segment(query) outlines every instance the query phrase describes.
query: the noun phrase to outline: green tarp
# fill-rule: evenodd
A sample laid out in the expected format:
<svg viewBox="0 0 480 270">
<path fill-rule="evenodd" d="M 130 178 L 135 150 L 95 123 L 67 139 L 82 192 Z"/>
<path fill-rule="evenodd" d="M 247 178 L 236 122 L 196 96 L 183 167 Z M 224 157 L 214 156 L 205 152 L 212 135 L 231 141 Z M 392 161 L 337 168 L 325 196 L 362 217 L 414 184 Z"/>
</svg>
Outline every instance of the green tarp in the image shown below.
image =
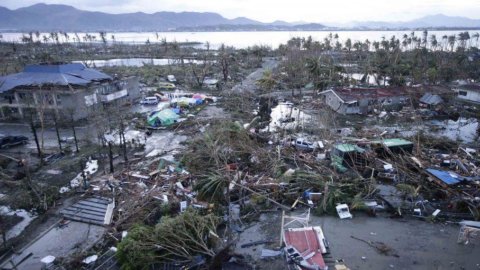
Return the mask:
<svg viewBox="0 0 480 270">
<path fill-rule="evenodd" d="M 172 109 L 165 109 L 160 111 L 152 113 L 149 117 L 147 121 L 150 126 L 155 127 L 164 126 L 168 126 L 174 124 L 179 117 Z"/>
</svg>

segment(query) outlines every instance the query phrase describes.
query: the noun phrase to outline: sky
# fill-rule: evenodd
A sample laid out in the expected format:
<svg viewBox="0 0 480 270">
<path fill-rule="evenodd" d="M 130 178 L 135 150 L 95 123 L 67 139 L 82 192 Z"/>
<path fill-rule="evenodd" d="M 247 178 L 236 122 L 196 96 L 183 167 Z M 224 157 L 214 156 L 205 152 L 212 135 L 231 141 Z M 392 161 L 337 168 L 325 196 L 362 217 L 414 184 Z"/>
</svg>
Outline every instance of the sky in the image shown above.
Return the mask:
<svg viewBox="0 0 480 270">
<path fill-rule="evenodd" d="M 264 22 L 271 22 L 275 20 L 294 22 L 344 23 L 354 21 L 407 21 L 428 15 L 432 15 L 440 13 L 451 16 L 462 16 L 480 20 L 480 0 L 287 0 L 148 0 L 45 0 L 41 1 L 35 0 L 0 0 L 0 5 L 12 9 L 23 7 L 42 2 L 50 4 L 62 4 L 74 6 L 79 9 L 112 13 L 122 13 L 139 12 L 153 13 L 159 11 L 173 11 L 178 12 L 185 11 L 208 12 L 215 12 L 231 19 L 237 17 L 246 17 Z"/>
</svg>

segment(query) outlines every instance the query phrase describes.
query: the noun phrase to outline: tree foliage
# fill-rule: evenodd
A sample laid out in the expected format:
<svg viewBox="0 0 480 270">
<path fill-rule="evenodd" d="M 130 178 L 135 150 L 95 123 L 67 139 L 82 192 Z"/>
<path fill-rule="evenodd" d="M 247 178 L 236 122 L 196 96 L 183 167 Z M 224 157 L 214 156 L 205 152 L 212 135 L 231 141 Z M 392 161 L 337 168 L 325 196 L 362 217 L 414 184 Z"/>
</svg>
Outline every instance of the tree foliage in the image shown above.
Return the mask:
<svg viewBox="0 0 480 270">
<path fill-rule="evenodd" d="M 219 221 L 217 217 L 212 214 L 202 215 L 194 210 L 187 210 L 187 211 L 175 217 L 164 216 L 156 226 L 135 225 L 130 230 L 127 237 L 119 244 L 118 248 L 117 257 L 122 266 L 122 270 L 144 269 L 148 269 L 152 266 L 166 261 L 185 262 L 191 261 L 195 255 L 200 255 L 210 258 L 214 256 L 215 252 L 209 240 L 211 234 L 215 232 Z"/>
</svg>

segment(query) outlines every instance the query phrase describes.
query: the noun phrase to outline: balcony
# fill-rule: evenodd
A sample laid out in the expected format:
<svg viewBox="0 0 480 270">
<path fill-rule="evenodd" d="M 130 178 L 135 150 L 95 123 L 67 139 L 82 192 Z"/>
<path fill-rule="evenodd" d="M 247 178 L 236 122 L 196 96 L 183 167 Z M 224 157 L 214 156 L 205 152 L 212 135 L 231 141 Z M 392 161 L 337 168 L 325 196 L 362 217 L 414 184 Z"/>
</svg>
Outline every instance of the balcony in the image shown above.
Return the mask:
<svg viewBox="0 0 480 270">
<path fill-rule="evenodd" d="M 101 102 L 106 103 L 113 101 L 120 98 L 124 97 L 128 95 L 128 93 L 127 89 L 125 89 L 105 95 L 100 95 L 100 98 Z"/>
</svg>

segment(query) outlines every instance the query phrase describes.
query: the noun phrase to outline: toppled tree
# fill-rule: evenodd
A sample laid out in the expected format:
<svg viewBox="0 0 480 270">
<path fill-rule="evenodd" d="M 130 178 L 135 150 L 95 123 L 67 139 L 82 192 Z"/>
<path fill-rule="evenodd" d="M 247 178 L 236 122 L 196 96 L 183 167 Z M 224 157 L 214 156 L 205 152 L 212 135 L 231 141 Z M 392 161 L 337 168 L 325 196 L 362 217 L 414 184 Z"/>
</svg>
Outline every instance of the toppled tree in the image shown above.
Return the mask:
<svg viewBox="0 0 480 270">
<path fill-rule="evenodd" d="M 216 253 L 210 242 L 210 236 L 213 236 L 220 219 L 212 214 L 204 215 L 203 216 L 194 210 L 189 210 L 175 217 L 164 216 L 157 225 L 153 227 L 142 225 L 136 225 L 130 230 L 128 236 L 119 244 L 118 249 L 117 257 L 122 266 L 122 270 L 139 269 L 149 269 L 154 265 L 164 262 L 169 262 L 173 261 L 181 263 L 186 263 L 193 260 L 194 257 L 200 255 L 208 259 L 214 257 Z"/>
</svg>

